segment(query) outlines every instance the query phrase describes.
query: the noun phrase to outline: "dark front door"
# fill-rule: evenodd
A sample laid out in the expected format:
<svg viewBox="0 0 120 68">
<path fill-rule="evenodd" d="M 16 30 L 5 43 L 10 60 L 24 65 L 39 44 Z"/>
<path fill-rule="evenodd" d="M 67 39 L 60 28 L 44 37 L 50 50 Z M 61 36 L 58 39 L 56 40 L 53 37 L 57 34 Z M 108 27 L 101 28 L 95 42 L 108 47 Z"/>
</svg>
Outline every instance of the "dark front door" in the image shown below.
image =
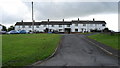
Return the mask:
<svg viewBox="0 0 120 68">
<path fill-rule="evenodd" d="M 70 33 L 71 32 L 71 28 L 65 28 L 65 33 Z"/>
</svg>

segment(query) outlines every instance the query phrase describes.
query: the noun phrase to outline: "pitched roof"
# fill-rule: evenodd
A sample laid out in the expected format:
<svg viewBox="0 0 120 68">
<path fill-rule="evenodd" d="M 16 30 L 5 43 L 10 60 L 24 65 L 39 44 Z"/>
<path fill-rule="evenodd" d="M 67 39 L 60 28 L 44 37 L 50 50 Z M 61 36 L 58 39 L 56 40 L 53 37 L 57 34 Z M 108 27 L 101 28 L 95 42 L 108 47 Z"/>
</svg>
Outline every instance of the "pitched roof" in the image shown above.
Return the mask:
<svg viewBox="0 0 120 68">
<path fill-rule="evenodd" d="M 43 21 L 41 22 L 34 22 L 34 25 L 39 25 L 44 24 L 44 25 L 48 24 L 52 25 L 56 25 L 63 24 L 61 25 L 71 24 L 71 21 L 63 21 L 65 22 L 61 21 L 49 21 L 49 24 L 48 21 Z M 14 25 L 32 25 L 32 22 L 18 22 Z"/>
<path fill-rule="evenodd" d="M 32 22 L 18 22 L 14 25 L 32 25 Z M 40 25 L 40 22 L 34 22 L 34 25 Z"/>
<path fill-rule="evenodd" d="M 63 21 L 65 22 L 61 21 L 48 21 L 50 22 L 46 21 L 38 22 L 34 22 L 34 25 L 39 25 L 44 24 L 44 25 L 48 24 L 53 25 L 60 25 L 58 24 L 65 25 L 69 25 L 73 23 L 87 24 L 106 24 L 106 22 L 104 21 L 95 21 L 83 20 L 77 21 L 79 20 L 74 20 L 70 21 Z M 18 22 L 14 25 L 32 25 L 32 22 Z"/>
<path fill-rule="evenodd" d="M 0 24 L 0 26 L 4 26 L 2 25 Z"/>
<path fill-rule="evenodd" d="M 86 24 L 106 24 L 106 22 L 104 21 L 96 21 L 84 20 L 79 20 L 81 21 L 76 20 L 72 20 L 73 23 L 77 23 Z"/>
<path fill-rule="evenodd" d="M 61 24 L 62 25 L 69 25 L 73 23 L 70 21 L 63 21 L 65 22 L 61 21 L 48 21 L 50 22 L 46 21 L 42 21 L 41 24 L 46 24 L 57 25 Z"/>
</svg>

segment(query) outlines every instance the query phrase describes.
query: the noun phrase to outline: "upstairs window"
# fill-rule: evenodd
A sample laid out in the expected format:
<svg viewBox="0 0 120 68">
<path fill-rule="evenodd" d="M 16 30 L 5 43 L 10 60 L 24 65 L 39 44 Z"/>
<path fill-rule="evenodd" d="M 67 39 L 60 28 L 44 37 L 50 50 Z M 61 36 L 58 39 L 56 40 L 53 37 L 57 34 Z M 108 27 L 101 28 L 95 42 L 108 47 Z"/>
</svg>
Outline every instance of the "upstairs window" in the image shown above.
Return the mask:
<svg viewBox="0 0 120 68">
<path fill-rule="evenodd" d="M 39 28 L 39 25 L 37 25 L 36 28 Z"/>
<path fill-rule="evenodd" d="M 22 27 L 23 28 L 25 28 L 24 24 Z"/>
<path fill-rule="evenodd" d="M 59 26 L 60 27 L 62 27 L 61 23 Z"/>
<path fill-rule="evenodd" d="M 54 27 L 54 25 L 50 25 L 53 27 Z"/>
<path fill-rule="evenodd" d="M 78 26 L 78 24 L 75 24 L 75 26 Z"/>
<path fill-rule="evenodd" d="M 83 24 L 83 26 L 86 26 L 86 24 Z"/>
<path fill-rule="evenodd" d="M 67 25 L 67 27 L 70 27 L 70 25 Z"/>
<path fill-rule="evenodd" d="M 90 24 L 90 26 L 93 26 L 93 24 Z"/>
<path fill-rule="evenodd" d="M 28 27 L 31 28 L 31 25 Z"/>
<path fill-rule="evenodd" d="M 46 25 L 43 26 L 46 27 Z"/>
</svg>

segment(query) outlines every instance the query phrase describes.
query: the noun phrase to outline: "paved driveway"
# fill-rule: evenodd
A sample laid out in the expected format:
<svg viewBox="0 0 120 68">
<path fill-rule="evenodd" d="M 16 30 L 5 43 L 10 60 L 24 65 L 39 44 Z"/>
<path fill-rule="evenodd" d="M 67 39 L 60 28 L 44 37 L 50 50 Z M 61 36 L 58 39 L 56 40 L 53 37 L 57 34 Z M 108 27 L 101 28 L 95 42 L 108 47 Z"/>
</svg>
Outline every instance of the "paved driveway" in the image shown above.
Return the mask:
<svg viewBox="0 0 120 68">
<path fill-rule="evenodd" d="M 109 55 L 105 53 L 100 49 L 98 48 L 94 45 L 83 39 L 84 38 L 81 38 L 85 36 L 72 34 L 70 35 L 64 35 L 62 44 L 60 46 L 56 55 L 50 59 L 42 63 L 37 65 L 38 66 L 116 66 L 118 65 L 118 61 L 117 57 L 114 57 Z"/>
</svg>

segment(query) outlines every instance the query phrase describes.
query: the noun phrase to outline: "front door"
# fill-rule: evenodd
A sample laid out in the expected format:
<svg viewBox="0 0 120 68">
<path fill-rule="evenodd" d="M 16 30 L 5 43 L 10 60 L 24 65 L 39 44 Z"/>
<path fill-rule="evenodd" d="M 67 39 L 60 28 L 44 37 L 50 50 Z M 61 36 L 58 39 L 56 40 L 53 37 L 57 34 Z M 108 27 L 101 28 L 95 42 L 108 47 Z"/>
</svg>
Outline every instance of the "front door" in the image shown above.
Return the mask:
<svg viewBox="0 0 120 68">
<path fill-rule="evenodd" d="M 65 28 L 65 33 L 69 33 L 68 34 L 71 32 L 71 28 Z"/>
</svg>

